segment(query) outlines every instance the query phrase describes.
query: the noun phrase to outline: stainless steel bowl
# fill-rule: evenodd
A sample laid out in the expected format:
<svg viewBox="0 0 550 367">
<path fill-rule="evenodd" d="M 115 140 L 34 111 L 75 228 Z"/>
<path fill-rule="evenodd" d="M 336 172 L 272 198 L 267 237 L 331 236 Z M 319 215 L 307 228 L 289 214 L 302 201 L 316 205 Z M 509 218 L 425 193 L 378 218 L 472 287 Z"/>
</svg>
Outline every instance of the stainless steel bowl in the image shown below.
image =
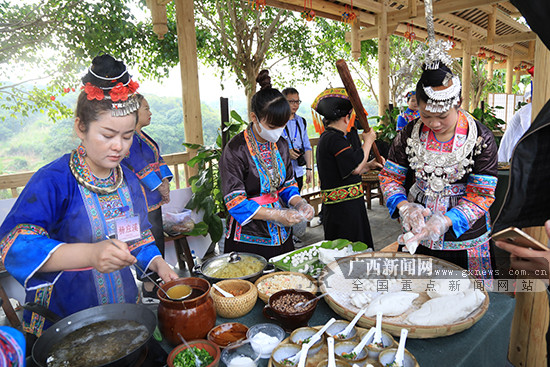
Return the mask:
<svg viewBox="0 0 550 367">
<path fill-rule="evenodd" d="M 208 259 L 203 263 L 194 267 L 192 272 L 201 275 L 211 282 L 215 282 L 227 279 L 244 279 L 253 282 L 263 275 L 275 271 L 275 267 L 271 264 L 268 264 L 266 259 L 260 255 L 249 253 L 232 252 L 230 253 L 221 255 Z M 235 263 L 247 257 L 251 257 L 261 261 L 262 267 L 258 272 L 240 277 L 228 278 L 219 278 L 207 275 L 209 273 L 214 269 L 218 269 L 227 265 L 228 264 Z"/>
</svg>

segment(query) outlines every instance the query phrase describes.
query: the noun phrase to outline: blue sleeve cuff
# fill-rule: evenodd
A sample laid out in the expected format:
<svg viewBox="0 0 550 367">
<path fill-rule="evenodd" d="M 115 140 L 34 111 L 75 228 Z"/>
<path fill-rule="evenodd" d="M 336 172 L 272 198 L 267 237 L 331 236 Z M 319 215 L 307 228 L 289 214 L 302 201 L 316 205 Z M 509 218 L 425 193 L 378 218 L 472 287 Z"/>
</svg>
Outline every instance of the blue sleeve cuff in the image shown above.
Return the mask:
<svg viewBox="0 0 550 367">
<path fill-rule="evenodd" d="M 154 171 L 152 171 L 149 173 L 139 181 L 149 190 L 152 191 L 159 187 L 158 186 L 162 184 L 162 181 Z"/>
<path fill-rule="evenodd" d="M 289 201 L 295 196 L 299 196 L 300 194 L 298 188 L 295 186 L 289 186 L 279 193 L 279 197 L 280 196 L 287 207 L 289 206 Z"/>
<path fill-rule="evenodd" d="M 402 194 L 395 194 L 387 199 L 386 201 L 386 205 L 389 211 L 391 217 L 395 219 L 399 216 L 398 209 L 397 211 L 397 206 L 400 202 L 404 201 L 408 201 L 406 195 Z"/>
<path fill-rule="evenodd" d="M 161 179 L 165 179 L 166 177 L 170 182 L 173 176 L 173 175 L 171 171 L 167 165 L 165 164 L 161 164 L 159 168 L 160 170 Z"/>
<path fill-rule="evenodd" d="M 228 210 L 232 217 L 233 217 L 242 225 L 244 225 L 251 221 L 253 216 L 255 215 L 261 206 L 253 200 L 245 200 L 240 203 L 232 208 Z"/>
<path fill-rule="evenodd" d="M 407 124 L 407 122 L 400 114 L 397 119 L 397 124 L 396 128 L 398 132 L 399 131 L 403 129 Z"/>
<path fill-rule="evenodd" d="M 470 228 L 470 226 L 467 219 L 461 211 L 455 208 L 449 210 L 445 215 L 451 219 L 452 223 L 453 230 L 457 238 L 459 237 Z"/>
</svg>

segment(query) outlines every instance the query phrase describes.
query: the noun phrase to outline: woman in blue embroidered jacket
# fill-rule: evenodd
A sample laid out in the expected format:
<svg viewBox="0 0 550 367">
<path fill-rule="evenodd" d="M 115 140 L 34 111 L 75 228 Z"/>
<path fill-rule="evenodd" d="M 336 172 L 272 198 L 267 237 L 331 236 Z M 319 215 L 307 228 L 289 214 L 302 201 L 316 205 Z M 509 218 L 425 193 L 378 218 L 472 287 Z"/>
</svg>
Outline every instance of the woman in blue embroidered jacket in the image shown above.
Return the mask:
<svg viewBox="0 0 550 367">
<path fill-rule="evenodd" d="M 163 259 L 154 242 L 147 219 L 147 210 L 140 185 L 134 173 L 119 164 L 130 148 L 137 120 L 136 111 L 139 105 L 134 95 L 138 84 L 132 80 L 124 64 L 108 55 L 95 57 L 92 64 L 83 79 L 84 89 L 79 96 L 75 113 L 75 130 L 82 143 L 78 148 L 43 167 L 33 175 L 0 228 L 0 250 L 6 269 L 26 288 L 26 301 L 39 303 L 62 317 L 87 308 L 108 303 L 135 303 L 140 300 L 135 281 L 129 266 L 136 264 L 147 272 L 154 271 L 165 281 L 176 279 L 177 275 Z M 25 311 L 23 317 L 23 330 L 38 337 L 52 324 L 37 314 Z M 129 236 L 126 242 L 116 239 L 109 240 L 105 237 L 123 233 Z"/>
<path fill-rule="evenodd" d="M 418 105 L 415 91 L 409 91 L 406 95 L 407 102 L 408 106 L 406 110 L 401 114 L 397 118 L 396 130 L 399 131 L 403 129 L 408 123 L 420 117 L 418 109 Z"/>
<path fill-rule="evenodd" d="M 277 90 L 272 88 L 268 71 L 264 70 L 256 78 L 262 89 L 253 96 L 250 115 L 251 123 L 246 130 L 236 136 L 228 143 L 223 152 L 220 168 L 224 200 L 230 215 L 228 219 L 224 252 L 239 251 L 255 253 L 268 258 L 294 249 L 290 226 L 313 217 L 313 209 L 299 194 L 291 163 L 287 142 L 280 137 L 290 115 L 290 107 L 285 97 Z"/>
<path fill-rule="evenodd" d="M 394 140 L 386 164 L 379 177 L 386 204 L 393 218 L 400 217 L 404 231 L 411 231 L 413 235 L 406 235 L 405 243 L 409 251 L 445 259 L 473 272 L 479 278 L 490 279 L 492 274 L 482 272 L 491 270 L 489 239 L 490 226 L 489 207 L 493 203 L 497 177 L 497 149 L 492 132 L 459 107 L 461 102 L 461 87 L 459 78 L 453 75 L 449 68 L 438 61 L 434 69 L 426 67 L 417 85 L 416 94 L 419 103 L 420 117 L 407 125 Z M 416 182 L 407 190 L 408 173 L 416 177 Z"/>
<path fill-rule="evenodd" d="M 158 144 L 148 135 L 141 129 L 151 124 L 151 114 L 147 100 L 140 94 L 135 94 L 140 106 L 138 110 L 138 120 L 129 154 L 121 163 L 128 166 L 137 176 L 141 184 L 145 197 L 148 210 L 148 219 L 151 224 L 151 229 L 156 245 L 159 249 L 163 257 L 165 248 L 164 243 L 164 234 L 162 216 L 162 205 L 170 202 L 170 181 L 173 175 L 160 154 Z M 143 292 L 144 296 L 155 296 L 154 284 L 145 278 L 143 284 Z M 158 278 L 154 274 L 153 278 Z"/>
</svg>

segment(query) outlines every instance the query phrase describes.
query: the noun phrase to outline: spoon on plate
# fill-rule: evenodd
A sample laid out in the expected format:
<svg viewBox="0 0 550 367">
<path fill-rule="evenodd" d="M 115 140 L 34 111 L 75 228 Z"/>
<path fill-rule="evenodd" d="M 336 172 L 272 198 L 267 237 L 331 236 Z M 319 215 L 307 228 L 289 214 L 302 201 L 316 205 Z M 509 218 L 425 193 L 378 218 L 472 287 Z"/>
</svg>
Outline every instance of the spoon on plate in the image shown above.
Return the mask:
<svg viewBox="0 0 550 367">
<path fill-rule="evenodd" d="M 147 274 L 145 272 L 141 267 L 137 265 L 137 263 L 133 265 L 140 271 L 158 288 L 163 292 L 168 299 L 175 301 L 179 301 L 184 299 L 188 297 L 191 293 L 191 289 L 188 289 L 186 294 L 178 298 L 174 298 L 169 296 L 167 292 L 154 280 Z M 110 237 L 106 235 L 106 239 L 109 240 L 112 245 L 118 248 L 118 247 L 115 243 Z M 185 285 L 177 285 L 173 286 L 176 287 L 180 286 L 190 288 L 189 286 Z"/>
<path fill-rule="evenodd" d="M 328 295 L 328 293 L 324 293 L 316 297 L 305 302 L 299 302 L 295 304 L 295 308 L 305 308 L 310 304 L 315 301 L 327 295 Z"/>
<path fill-rule="evenodd" d="M 301 349 L 301 350 L 297 355 L 299 354 L 300 357 L 299 358 L 298 366 L 296 367 L 305 367 L 306 362 L 308 353 L 310 346 L 307 344 L 309 343 L 303 343 Z"/>
</svg>

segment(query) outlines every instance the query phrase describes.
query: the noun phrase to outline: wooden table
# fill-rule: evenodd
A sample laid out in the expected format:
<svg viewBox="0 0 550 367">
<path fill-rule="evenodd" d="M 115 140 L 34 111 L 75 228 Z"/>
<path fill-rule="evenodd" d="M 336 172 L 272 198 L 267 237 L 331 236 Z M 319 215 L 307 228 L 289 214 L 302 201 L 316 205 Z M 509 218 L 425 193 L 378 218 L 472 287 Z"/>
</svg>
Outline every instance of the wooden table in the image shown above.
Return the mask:
<svg viewBox="0 0 550 367">
<path fill-rule="evenodd" d="M 165 242 L 174 241 L 175 248 L 179 267 L 181 270 L 185 269 L 185 265 L 187 264 L 187 267 L 190 273 L 192 272 L 194 265 L 192 256 L 187 239 L 188 235 L 182 233 L 174 236 L 165 235 Z"/>
<path fill-rule="evenodd" d="M 2 307 L 7 318 L 11 325 L 16 328 L 20 326 L 20 321 L 15 311 L 12 306 L 8 296 L 1 284 L 0 285 L 0 297 L 2 300 Z M 0 262 L 0 278 L 9 276 L 9 274 L 6 270 L 2 262 Z"/>
</svg>

